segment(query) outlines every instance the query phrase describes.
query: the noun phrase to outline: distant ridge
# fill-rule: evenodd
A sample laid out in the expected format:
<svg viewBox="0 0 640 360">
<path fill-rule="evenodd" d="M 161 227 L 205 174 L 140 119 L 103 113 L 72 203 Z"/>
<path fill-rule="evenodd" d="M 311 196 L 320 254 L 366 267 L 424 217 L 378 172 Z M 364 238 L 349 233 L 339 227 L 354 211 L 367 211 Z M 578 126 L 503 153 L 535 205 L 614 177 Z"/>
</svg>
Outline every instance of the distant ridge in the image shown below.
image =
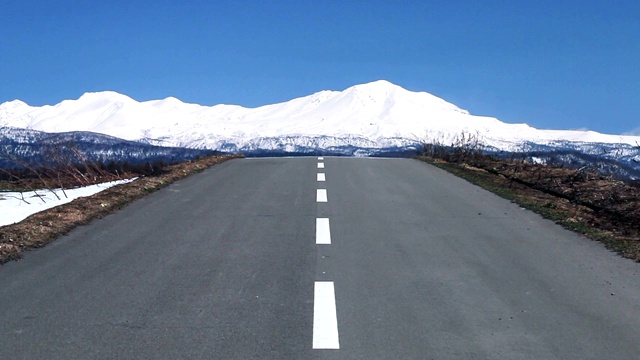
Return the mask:
<svg viewBox="0 0 640 360">
<path fill-rule="evenodd" d="M 384 80 L 352 86 L 342 91 L 322 91 L 281 103 L 252 108 L 233 105 L 204 106 L 185 103 L 173 97 L 160 100 L 139 102 L 125 95 L 110 91 L 86 93 L 76 100 L 66 100 L 52 106 L 33 107 L 17 99 L 0 105 L 0 126 L 31 129 L 50 132 L 88 131 L 156 145 L 241 151 L 272 150 L 308 151 L 345 146 L 373 151 L 377 149 L 410 147 L 428 139 L 439 139 L 445 141 L 463 132 L 478 134 L 487 145 L 501 150 L 515 150 L 527 143 L 547 145 L 563 141 L 591 143 L 635 145 L 640 142 L 640 136 L 607 135 L 589 131 L 573 131 L 539 130 L 525 124 L 509 124 L 492 117 L 474 116 L 464 109 L 426 92 L 413 92 Z"/>
</svg>

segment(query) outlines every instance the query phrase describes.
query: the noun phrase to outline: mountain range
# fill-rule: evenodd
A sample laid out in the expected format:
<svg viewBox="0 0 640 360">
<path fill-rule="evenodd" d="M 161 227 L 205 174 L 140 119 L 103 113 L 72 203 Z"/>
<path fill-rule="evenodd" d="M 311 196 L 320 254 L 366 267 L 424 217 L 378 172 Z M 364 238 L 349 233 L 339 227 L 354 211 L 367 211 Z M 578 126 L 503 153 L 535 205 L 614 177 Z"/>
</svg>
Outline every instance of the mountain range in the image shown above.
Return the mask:
<svg viewBox="0 0 640 360">
<path fill-rule="evenodd" d="M 500 151 L 573 150 L 619 158 L 631 164 L 640 159 L 638 148 L 640 136 L 609 135 L 590 131 L 537 129 L 525 124 L 509 124 L 492 117 L 471 115 L 468 111 L 426 92 L 413 92 L 384 80 L 349 87 L 343 91 L 323 91 L 281 103 L 252 108 L 224 104 L 209 106 L 185 103 L 175 98 L 139 102 L 125 95 L 110 91 L 86 93 L 76 100 L 65 100 L 55 105 L 31 106 L 20 100 L 11 101 L 0 104 L 0 128 L 26 129 L 54 133 L 80 131 L 103 134 L 127 140 L 155 145 L 247 153 L 270 152 L 303 153 L 334 153 L 348 155 L 364 155 L 418 149 L 424 141 L 436 141 L 446 144 L 461 133 L 475 134 L 489 150 Z"/>
</svg>

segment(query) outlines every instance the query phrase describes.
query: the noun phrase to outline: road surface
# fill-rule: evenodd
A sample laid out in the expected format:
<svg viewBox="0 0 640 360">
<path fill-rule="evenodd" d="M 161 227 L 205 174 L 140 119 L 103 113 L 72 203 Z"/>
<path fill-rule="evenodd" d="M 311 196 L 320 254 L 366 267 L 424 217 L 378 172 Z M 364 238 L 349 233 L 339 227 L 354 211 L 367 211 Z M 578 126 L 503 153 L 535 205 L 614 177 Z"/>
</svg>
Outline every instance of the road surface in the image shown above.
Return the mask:
<svg viewBox="0 0 640 360">
<path fill-rule="evenodd" d="M 310 158 L 235 159 L 176 183 L 92 224 L 78 228 L 45 248 L 27 253 L 23 260 L 0 266 L 0 359 L 483 359 L 640 359 L 640 266 L 606 251 L 601 245 L 569 232 L 542 218 L 432 166 L 410 159 Z"/>
</svg>

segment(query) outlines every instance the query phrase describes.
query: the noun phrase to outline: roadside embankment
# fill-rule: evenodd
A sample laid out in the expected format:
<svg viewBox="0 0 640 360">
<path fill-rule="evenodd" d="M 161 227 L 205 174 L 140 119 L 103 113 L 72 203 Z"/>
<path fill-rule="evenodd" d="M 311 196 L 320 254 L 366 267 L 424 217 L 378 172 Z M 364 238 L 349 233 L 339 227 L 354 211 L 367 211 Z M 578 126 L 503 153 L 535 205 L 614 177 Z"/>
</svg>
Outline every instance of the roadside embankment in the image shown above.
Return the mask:
<svg viewBox="0 0 640 360">
<path fill-rule="evenodd" d="M 103 217 L 148 194 L 156 191 L 176 181 L 220 163 L 238 157 L 233 155 L 224 156 L 209 156 L 168 166 L 160 172 L 151 176 L 144 176 L 135 181 L 109 188 L 95 195 L 76 199 L 69 203 L 52 208 L 35 214 L 18 223 L 0 227 L 0 264 L 13 260 L 19 259 L 24 251 L 44 246 L 70 231 L 78 226 L 89 223 L 93 219 Z"/>
<path fill-rule="evenodd" d="M 624 257 L 640 262 L 640 187 L 583 169 L 571 169 L 559 167 L 551 167 L 538 164 L 530 164 L 520 161 L 482 159 L 473 164 L 462 161 L 452 162 L 432 157 L 419 157 L 419 159 L 441 168 L 533 211 L 569 229 L 582 234 L 591 239 L 602 242 L 606 247 Z"/>
</svg>

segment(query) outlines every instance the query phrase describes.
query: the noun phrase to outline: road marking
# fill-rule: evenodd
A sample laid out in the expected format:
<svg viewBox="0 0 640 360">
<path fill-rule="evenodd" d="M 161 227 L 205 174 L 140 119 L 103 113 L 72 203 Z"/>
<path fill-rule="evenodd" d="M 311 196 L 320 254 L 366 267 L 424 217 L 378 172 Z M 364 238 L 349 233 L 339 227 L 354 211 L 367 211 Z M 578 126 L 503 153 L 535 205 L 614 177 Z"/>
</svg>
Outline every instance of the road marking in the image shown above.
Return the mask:
<svg viewBox="0 0 640 360">
<path fill-rule="evenodd" d="M 317 189 L 317 202 L 327 202 L 327 190 L 325 189 Z"/>
<path fill-rule="evenodd" d="M 334 283 L 330 281 L 316 281 L 314 288 L 314 310 L 313 333 L 313 349 L 339 349 L 339 338 L 336 309 Z"/>
<path fill-rule="evenodd" d="M 331 281 L 316 281 L 314 287 L 314 309 L 313 332 L 313 349 L 339 349 L 339 338 L 336 308 L 334 283 Z M 329 218 L 316 218 L 316 244 L 331 244 L 331 240 Z M 317 202 L 327 202 L 327 189 L 317 189 Z M 322 182 L 326 181 L 325 173 L 317 173 L 317 181 Z M 317 165 L 317 169 L 324 169 L 324 163 L 320 161 Z M 324 157 L 318 157 L 318 160 L 324 160 Z"/>
<path fill-rule="evenodd" d="M 316 218 L 316 244 L 331 244 L 330 225 L 329 218 Z"/>
</svg>

